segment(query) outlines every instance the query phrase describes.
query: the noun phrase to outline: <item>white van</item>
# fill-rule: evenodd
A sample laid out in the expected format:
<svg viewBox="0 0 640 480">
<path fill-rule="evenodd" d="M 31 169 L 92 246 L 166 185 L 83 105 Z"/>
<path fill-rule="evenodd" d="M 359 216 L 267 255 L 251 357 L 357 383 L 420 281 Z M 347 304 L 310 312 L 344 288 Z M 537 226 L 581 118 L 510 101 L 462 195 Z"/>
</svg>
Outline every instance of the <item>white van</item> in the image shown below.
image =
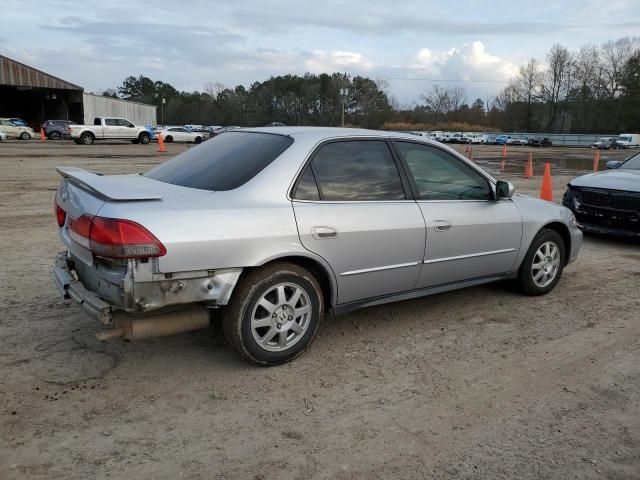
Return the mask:
<svg viewBox="0 0 640 480">
<path fill-rule="evenodd" d="M 631 148 L 635 149 L 640 148 L 640 134 L 621 133 L 615 140 L 615 143 L 618 148 L 626 149 Z"/>
</svg>

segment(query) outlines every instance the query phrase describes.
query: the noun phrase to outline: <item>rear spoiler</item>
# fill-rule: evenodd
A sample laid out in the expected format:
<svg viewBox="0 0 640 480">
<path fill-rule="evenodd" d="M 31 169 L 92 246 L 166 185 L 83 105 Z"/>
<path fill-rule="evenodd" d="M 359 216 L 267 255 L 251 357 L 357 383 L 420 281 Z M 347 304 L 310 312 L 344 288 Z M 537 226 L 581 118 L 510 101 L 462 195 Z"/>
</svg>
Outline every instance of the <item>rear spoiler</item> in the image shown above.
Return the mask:
<svg viewBox="0 0 640 480">
<path fill-rule="evenodd" d="M 153 185 L 154 181 L 138 175 L 121 175 L 105 176 L 102 174 L 75 167 L 57 167 L 56 170 L 61 176 L 67 179 L 72 183 L 86 190 L 107 201 L 129 201 L 160 200 L 164 197 L 160 192 L 157 185 Z M 149 182 L 141 180 L 143 178 Z"/>
</svg>

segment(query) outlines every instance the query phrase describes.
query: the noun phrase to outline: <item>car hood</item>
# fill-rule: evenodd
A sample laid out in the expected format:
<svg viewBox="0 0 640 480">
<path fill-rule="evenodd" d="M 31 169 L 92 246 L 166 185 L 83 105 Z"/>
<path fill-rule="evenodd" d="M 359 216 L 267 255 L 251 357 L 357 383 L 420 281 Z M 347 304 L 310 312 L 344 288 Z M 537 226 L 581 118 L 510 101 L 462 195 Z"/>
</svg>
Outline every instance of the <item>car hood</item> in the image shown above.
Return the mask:
<svg viewBox="0 0 640 480">
<path fill-rule="evenodd" d="M 576 178 L 570 181 L 570 186 L 581 187 L 587 187 L 640 192 L 640 170 L 626 169 L 613 169 L 589 174 Z"/>
</svg>

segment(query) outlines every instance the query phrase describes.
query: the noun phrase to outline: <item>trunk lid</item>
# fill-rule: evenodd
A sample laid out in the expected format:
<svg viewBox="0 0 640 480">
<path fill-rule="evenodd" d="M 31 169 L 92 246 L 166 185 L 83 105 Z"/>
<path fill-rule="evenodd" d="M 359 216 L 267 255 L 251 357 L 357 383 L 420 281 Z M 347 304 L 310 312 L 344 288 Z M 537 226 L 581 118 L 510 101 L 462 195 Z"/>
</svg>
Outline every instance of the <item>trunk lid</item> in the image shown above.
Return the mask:
<svg viewBox="0 0 640 480">
<path fill-rule="evenodd" d="M 162 201 L 163 197 L 176 194 L 175 190 L 185 193 L 183 188 L 159 182 L 137 174 L 108 176 L 78 168 L 67 167 L 56 169 L 63 178 L 56 193 L 56 203 L 66 211 L 65 223 L 60 229 L 61 239 L 73 256 L 88 265 L 93 265 L 93 256 L 91 251 L 72 240 L 68 230 L 69 216 L 78 219 L 84 214 L 96 216 L 106 203 L 146 202 L 157 202 Z"/>
</svg>

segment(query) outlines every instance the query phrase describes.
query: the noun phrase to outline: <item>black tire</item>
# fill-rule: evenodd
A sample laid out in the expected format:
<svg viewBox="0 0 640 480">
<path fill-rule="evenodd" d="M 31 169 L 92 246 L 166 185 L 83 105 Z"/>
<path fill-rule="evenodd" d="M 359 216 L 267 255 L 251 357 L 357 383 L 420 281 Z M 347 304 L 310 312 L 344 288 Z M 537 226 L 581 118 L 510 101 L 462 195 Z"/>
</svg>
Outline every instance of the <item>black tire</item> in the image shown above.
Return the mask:
<svg viewBox="0 0 640 480">
<path fill-rule="evenodd" d="M 48 136 L 49 139 L 52 140 L 58 140 L 61 138 L 61 134 L 57 131 L 53 130 Z"/>
<path fill-rule="evenodd" d="M 22 140 L 29 140 L 31 139 L 31 135 L 27 132 L 22 132 L 19 138 Z"/>
<path fill-rule="evenodd" d="M 526 295 L 533 296 L 544 295 L 551 291 L 559 281 L 562 274 L 566 259 L 566 247 L 564 241 L 559 233 L 554 230 L 542 228 L 534 238 L 519 269 L 517 282 L 520 291 Z M 556 245 L 559 251 L 559 262 L 555 275 L 548 285 L 538 285 L 534 280 L 534 261 L 539 248 L 548 242 L 551 242 Z"/>
<path fill-rule="evenodd" d="M 196 137 L 194 141 L 196 144 L 200 144 L 202 141 L 202 137 Z"/>
<path fill-rule="evenodd" d="M 291 361 L 303 353 L 311 344 L 317 333 L 324 311 L 322 291 L 316 279 L 306 270 L 294 264 L 286 262 L 278 262 L 243 274 L 232 295 L 230 304 L 222 309 L 222 322 L 225 339 L 247 360 L 256 364 L 269 366 L 282 364 Z M 278 285 L 283 283 L 294 286 L 304 291 L 309 301 L 311 311 L 308 325 L 298 340 L 288 348 L 280 351 L 270 351 L 260 346 L 253 335 L 251 324 L 254 310 L 260 300 Z M 269 330 L 274 329 L 274 324 L 264 328 Z"/>
<path fill-rule="evenodd" d="M 166 136 L 168 137 L 164 138 L 164 142 L 167 143 L 172 143 L 173 141 L 173 140 L 172 136 Z"/>
<path fill-rule="evenodd" d="M 85 145 L 92 145 L 94 142 L 95 138 L 93 134 L 89 132 L 85 132 L 81 134 L 80 138 L 80 142 Z"/>
<path fill-rule="evenodd" d="M 145 145 L 150 143 L 151 138 L 148 132 L 141 132 L 138 138 L 138 142 Z"/>
</svg>

